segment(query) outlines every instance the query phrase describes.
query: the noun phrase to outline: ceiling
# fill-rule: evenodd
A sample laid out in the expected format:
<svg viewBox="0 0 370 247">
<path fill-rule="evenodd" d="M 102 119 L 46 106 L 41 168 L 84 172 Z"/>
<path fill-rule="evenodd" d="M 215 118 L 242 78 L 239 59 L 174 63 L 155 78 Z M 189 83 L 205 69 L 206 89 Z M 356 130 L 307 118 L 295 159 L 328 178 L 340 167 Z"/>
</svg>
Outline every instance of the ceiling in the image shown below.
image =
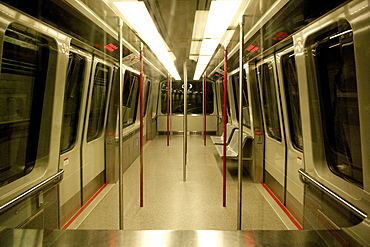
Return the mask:
<svg viewBox="0 0 370 247">
<path fill-rule="evenodd" d="M 183 65 L 186 60 L 188 78 L 190 81 L 193 77 L 196 65 L 196 61 L 189 59 L 189 55 L 198 55 L 196 54 L 190 54 L 190 48 L 191 46 L 195 15 L 197 10 L 209 10 L 212 0 L 143 0 L 159 32 L 176 58 L 175 65 L 181 77 L 183 78 Z M 126 1 L 124 0 L 102 0 L 116 15 L 120 16 L 120 12 L 114 6 L 113 2 Z M 238 16 L 245 13 L 251 2 L 258 2 L 260 1 L 247 0 L 243 0 L 239 11 L 236 16 Z M 238 17 L 235 17 L 229 27 L 229 29 L 233 29 L 235 30 L 238 24 Z M 138 38 L 131 38 L 127 41 L 138 47 Z M 98 1 L 90 0 L 81 0 L 90 7 Z M 99 8 L 93 9 L 93 11 L 101 11 L 101 3 Z M 235 34 L 233 39 L 238 39 L 238 34 Z M 222 13 L 220 13 L 220 18 L 222 18 Z M 216 57 L 217 52 L 215 54 Z"/>
<path fill-rule="evenodd" d="M 195 68 L 196 62 L 192 60 L 188 60 L 190 53 L 195 14 L 196 10 L 209 10 L 211 0 L 144 0 L 144 1 L 158 28 L 160 33 L 176 58 L 175 65 L 181 77 L 183 77 L 183 64 L 186 59 L 187 65 L 188 78 L 192 78 Z"/>
</svg>

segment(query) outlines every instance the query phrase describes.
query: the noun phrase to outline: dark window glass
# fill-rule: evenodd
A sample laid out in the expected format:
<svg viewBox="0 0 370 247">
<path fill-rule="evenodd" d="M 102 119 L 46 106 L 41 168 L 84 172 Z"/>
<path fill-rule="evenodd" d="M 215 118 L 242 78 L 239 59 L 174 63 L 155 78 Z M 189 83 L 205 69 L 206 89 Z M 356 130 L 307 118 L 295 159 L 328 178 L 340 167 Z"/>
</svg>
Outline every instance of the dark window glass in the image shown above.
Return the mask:
<svg viewBox="0 0 370 247">
<path fill-rule="evenodd" d="M 81 56 L 77 54 L 71 52 L 69 56 L 69 62 L 68 67 L 65 93 L 63 113 L 62 127 L 61 144 L 61 152 L 64 152 L 68 150 L 72 149 L 76 141 L 78 125 L 83 84 L 84 79 L 85 59 Z"/>
<path fill-rule="evenodd" d="M 274 76 L 273 66 L 272 63 L 266 63 L 261 66 L 261 84 L 262 88 L 263 106 L 266 126 L 267 130 L 267 134 L 271 137 L 281 142 L 282 135 L 281 137 L 281 130 L 279 118 L 278 103 L 276 91 L 276 86 Z"/>
<path fill-rule="evenodd" d="M 111 68 L 101 63 L 98 63 L 95 70 L 93 88 L 90 108 L 88 130 L 87 137 L 87 141 L 89 142 L 101 136 L 103 129 L 106 109 L 108 89 L 111 72 Z"/>
<path fill-rule="evenodd" d="M 236 117 L 236 118 L 239 122 L 239 106 L 238 108 L 239 102 L 239 78 L 238 73 L 237 75 L 233 75 L 231 79 L 232 86 L 234 98 L 234 102 Z"/>
<path fill-rule="evenodd" d="M 250 120 L 249 108 L 248 95 L 248 89 L 247 89 L 245 73 L 243 71 L 243 84 L 244 82 L 243 91 L 242 105 L 243 109 L 243 125 L 248 126 L 246 127 L 251 127 Z M 232 83 L 235 102 L 236 113 L 236 117 L 239 122 L 239 74 L 236 74 L 232 76 Z"/>
<path fill-rule="evenodd" d="M 353 182 L 362 188 L 363 184 L 361 142 L 358 101 L 355 60 L 354 53 L 352 29 L 347 21 L 341 21 L 329 31 L 318 37 L 313 48 L 316 60 L 316 68 L 318 79 L 321 112 L 326 156 L 329 167 L 335 174 L 345 179 Z"/>
<path fill-rule="evenodd" d="M 149 80 L 146 84 L 145 90 L 144 101 L 144 116 L 145 116 L 147 111 L 148 105 L 150 101 L 149 100 L 149 95 L 151 88 L 151 83 Z"/>
<path fill-rule="evenodd" d="M 187 99 L 188 105 L 188 114 L 203 114 L 203 81 L 188 81 L 188 95 Z M 172 113 L 177 114 L 184 114 L 184 91 L 183 89 L 184 85 L 182 81 L 172 81 Z M 214 89 L 213 87 L 214 83 L 207 81 L 206 106 L 206 114 L 212 114 L 214 110 Z M 161 87 L 161 103 L 162 107 L 161 111 L 163 115 L 167 113 L 167 82 L 162 82 Z"/>
<path fill-rule="evenodd" d="M 259 95 L 258 78 L 257 80 L 258 74 L 258 73 L 257 69 L 251 69 L 249 73 L 249 79 L 251 94 L 251 104 L 254 106 L 252 107 L 253 119 L 254 131 L 263 131 L 263 124 L 261 112 L 262 112 L 261 108 L 261 104 Z"/>
<path fill-rule="evenodd" d="M 48 62 L 50 58 L 50 53 L 55 49 L 55 43 L 36 31 L 17 24 L 13 24 L 5 31 L 1 64 L 0 85 L 0 186 L 19 178 L 31 172 L 35 165 L 37 158 L 45 155 L 49 152 L 50 124 L 44 123 L 44 121 L 50 122 L 52 104 L 45 100 L 46 96 L 51 98 L 45 94 L 48 70 Z M 48 125 L 43 127 L 42 123 Z M 50 48 L 51 44 L 54 48 Z M 41 135 L 41 127 L 43 134 Z"/>
<path fill-rule="evenodd" d="M 136 75 L 129 71 L 125 71 L 123 94 L 123 115 L 122 119 L 123 123 L 123 127 L 126 127 L 132 124 L 136 121 L 137 110 L 138 106 L 139 94 L 139 76 Z"/>
<path fill-rule="evenodd" d="M 286 100 L 288 111 L 289 124 L 291 139 L 293 145 L 296 149 L 303 150 L 303 145 L 302 130 L 299 97 L 298 82 L 295 62 L 295 58 L 293 53 L 282 56 L 282 61 L 284 84 L 285 88 Z"/>
<path fill-rule="evenodd" d="M 221 92 L 221 107 L 220 111 L 222 114 L 224 107 L 224 81 L 220 84 Z M 230 107 L 229 98 L 227 94 L 227 114 L 226 114 L 228 118 L 230 115 Z"/>
</svg>

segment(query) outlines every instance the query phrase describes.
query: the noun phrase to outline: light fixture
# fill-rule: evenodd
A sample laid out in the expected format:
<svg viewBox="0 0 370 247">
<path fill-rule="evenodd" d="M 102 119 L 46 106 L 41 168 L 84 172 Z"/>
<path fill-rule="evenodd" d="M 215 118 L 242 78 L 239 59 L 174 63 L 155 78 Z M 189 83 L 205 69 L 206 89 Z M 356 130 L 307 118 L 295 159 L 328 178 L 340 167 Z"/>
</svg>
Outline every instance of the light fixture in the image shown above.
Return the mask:
<svg viewBox="0 0 370 247">
<path fill-rule="evenodd" d="M 177 80 L 181 80 L 181 79 L 175 66 L 174 63 L 175 58 L 172 52 L 170 52 L 168 47 L 159 33 L 144 3 L 140 1 L 125 1 L 123 2 L 114 2 L 114 4 L 121 13 L 128 23 L 138 34 L 142 39 L 150 48 L 156 55 L 161 62 L 171 75 Z"/>
<path fill-rule="evenodd" d="M 218 45 L 221 41 L 227 30 L 230 24 L 238 10 L 242 1 L 216 0 L 218 1 L 212 1 L 209 12 L 206 25 L 200 50 L 199 58 L 197 63 L 193 80 L 199 80 L 210 60 L 216 49 Z"/>
</svg>

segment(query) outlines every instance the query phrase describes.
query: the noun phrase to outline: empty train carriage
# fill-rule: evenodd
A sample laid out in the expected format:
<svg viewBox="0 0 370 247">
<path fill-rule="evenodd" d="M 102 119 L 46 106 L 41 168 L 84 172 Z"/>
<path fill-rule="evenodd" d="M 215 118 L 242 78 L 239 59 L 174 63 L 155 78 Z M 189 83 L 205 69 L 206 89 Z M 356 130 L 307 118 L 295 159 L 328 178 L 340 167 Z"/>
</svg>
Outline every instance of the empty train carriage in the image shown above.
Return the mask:
<svg viewBox="0 0 370 247">
<path fill-rule="evenodd" d="M 368 1 L 356 0 L 352 1 L 332 1 L 317 8 L 316 1 L 291 1 L 268 19 L 255 26 L 245 35 L 242 66 L 238 67 L 239 52 L 234 52 L 229 57 L 228 77 L 220 79 L 210 72 L 205 84 L 196 80 L 187 82 L 188 112 L 184 112 L 184 82 L 145 77 L 144 92 L 145 137 L 152 140 L 158 133 L 184 133 L 182 123 L 184 114 L 188 114 L 188 133 L 195 134 L 203 132 L 203 111 L 206 115 L 207 134 L 222 133 L 223 105 L 227 105 L 227 121 L 230 126 L 238 126 L 242 121 L 243 131 L 253 142 L 243 149 L 254 159 L 244 162 L 244 168 L 255 182 L 263 183 L 290 212 L 305 229 L 340 229 L 347 226 L 346 231 L 362 236 L 370 207 L 369 182 L 370 141 L 369 110 L 370 74 L 367 68 L 370 61 L 368 45 L 369 39 L 370 6 Z M 58 5 L 51 1 L 39 8 L 50 7 L 50 11 L 27 11 L 27 5 L 14 4 L 16 9 L 0 3 L 1 72 L 0 77 L 0 227 L 14 227 L 61 228 L 101 188 L 118 180 L 118 142 L 122 137 L 123 171 L 127 170 L 139 154 L 139 91 L 140 73 L 134 68 L 119 64 L 119 55 L 115 54 L 117 40 L 86 18 L 81 16 L 70 6 L 62 2 Z M 118 111 L 121 106 L 123 135 L 119 136 Z M 95 30 L 94 35 L 85 32 L 90 25 Z M 227 102 L 223 98 L 227 78 Z M 168 123 L 167 115 L 171 115 L 170 130 Z M 121 93 L 119 85 L 121 78 L 123 89 Z"/>
</svg>

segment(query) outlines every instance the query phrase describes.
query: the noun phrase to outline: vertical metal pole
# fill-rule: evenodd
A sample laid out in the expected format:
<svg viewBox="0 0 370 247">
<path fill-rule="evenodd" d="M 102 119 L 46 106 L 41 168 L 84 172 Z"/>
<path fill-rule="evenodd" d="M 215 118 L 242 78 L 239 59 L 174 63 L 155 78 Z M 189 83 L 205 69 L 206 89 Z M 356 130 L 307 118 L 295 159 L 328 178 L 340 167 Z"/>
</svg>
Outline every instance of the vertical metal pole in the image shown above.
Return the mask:
<svg viewBox="0 0 370 247">
<path fill-rule="evenodd" d="M 167 146 L 171 145 L 170 144 L 170 99 L 171 95 L 170 82 L 170 76 L 168 73 L 167 82 Z"/>
<path fill-rule="evenodd" d="M 207 88 L 206 77 L 206 73 L 204 73 L 203 80 L 203 105 L 204 123 L 204 133 L 203 131 L 204 137 L 204 146 L 206 146 L 207 130 L 207 118 L 206 120 L 207 114 L 207 108 L 206 110 L 207 102 L 206 96 L 207 94 Z"/>
<path fill-rule="evenodd" d="M 184 134 L 183 139 L 183 182 L 186 182 L 186 175 L 187 155 L 187 94 L 188 90 L 187 73 L 187 67 L 186 62 L 185 60 L 183 65 L 184 81 L 184 108 L 183 127 Z"/>
<path fill-rule="evenodd" d="M 226 141 L 227 131 L 226 127 L 227 121 L 227 65 L 227 56 L 228 56 L 227 52 L 227 48 L 225 48 L 224 53 L 224 96 L 223 115 L 223 133 L 224 131 L 223 140 L 223 207 L 226 207 L 226 145 L 227 139 Z"/>
<path fill-rule="evenodd" d="M 240 32 L 239 35 L 239 40 L 240 44 L 239 49 L 239 107 L 239 134 L 238 153 L 239 151 L 238 160 L 238 184 L 237 213 L 237 230 L 241 230 L 242 218 L 242 187 L 243 165 L 243 136 L 243 90 L 244 86 L 243 73 L 243 53 L 244 49 L 243 47 L 244 41 L 243 36 L 244 36 L 243 32 L 244 24 L 244 16 L 242 16 L 239 23 Z"/>
<path fill-rule="evenodd" d="M 119 45 L 120 49 L 119 64 L 119 84 L 120 82 L 119 89 L 119 107 L 118 116 L 119 122 L 118 120 L 119 129 L 118 127 L 119 145 L 119 222 L 120 230 L 124 230 L 124 204 L 123 197 L 124 199 L 123 182 L 123 154 L 122 150 L 123 146 L 123 137 L 122 139 L 123 131 L 123 123 L 122 121 L 123 111 L 122 107 L 123 103 L 122 95 L 123 97 L 123 73 L 122 69 L 123 51 L 123 33 L 122 26 L 123 28 L 123 23 L 122 19 L 119 19 Z"/>
<path fill-rule="evenodd" d="M 171 124 L 172 108 L 172 78 L 171 75 L 169 80 L 170 96 L 170 100 L 169 105 L 170 113 L 169 111 L 170 116 L 169 121 L 170 139 L 171 139 L 171 134 L 172 136 L 171 130 L 171 126 L 172 122 Z"/>
<path fill-rule="evenodd" d="M 140 99 L 140 207 L 143 207 L 144 199 L 143 201 L 144 193 L 144 165 L 143 158 L 144 154 L 143 151 L 143 147 L 144 143 L 143 141 L 144 113 L 144 91 L 143 93 L 144 87 L 144 82 L 143 61 L 143 43 L 141 43 L 140 58 L 140 96 L 139 101 Z"/>
</svg>

